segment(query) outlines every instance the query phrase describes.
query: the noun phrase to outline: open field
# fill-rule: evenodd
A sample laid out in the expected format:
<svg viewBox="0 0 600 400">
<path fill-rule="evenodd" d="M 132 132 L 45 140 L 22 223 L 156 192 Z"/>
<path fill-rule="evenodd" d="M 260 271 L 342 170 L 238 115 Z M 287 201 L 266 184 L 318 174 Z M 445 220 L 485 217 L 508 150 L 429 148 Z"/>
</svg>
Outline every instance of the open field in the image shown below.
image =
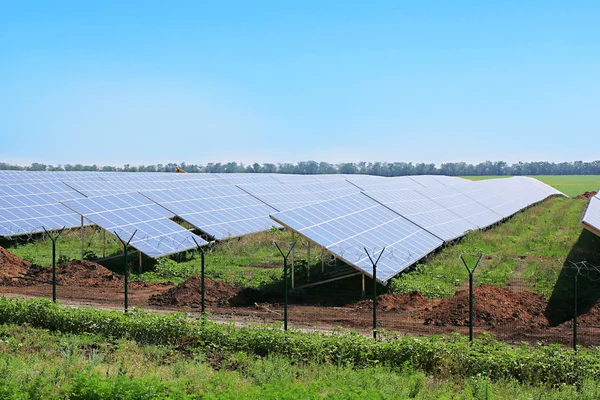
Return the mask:
<svg viewBox="0 0 600 400">
<path fill-rule="evenodd" d="M 600 175 L 537 175 L 531 177 L 535 178 L 553 187 L 571 197 L 577 196 L 586 192 L 597 191 L 600 187 Z M 504 176 L 466 176 L 462 177 L 472 180 L 478 180 L 500 178 L 504 178 Z"/>
</svg>

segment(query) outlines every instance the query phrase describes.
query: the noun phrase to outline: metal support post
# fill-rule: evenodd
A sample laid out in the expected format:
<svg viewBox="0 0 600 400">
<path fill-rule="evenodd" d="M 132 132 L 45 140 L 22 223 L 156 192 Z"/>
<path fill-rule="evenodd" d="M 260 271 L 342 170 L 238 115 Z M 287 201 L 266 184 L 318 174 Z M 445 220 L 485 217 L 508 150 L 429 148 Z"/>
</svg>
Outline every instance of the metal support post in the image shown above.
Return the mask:
<svg viewBox="0 0 600 400">
<path fill-rule="evenodd" d="M 310 243 L 311 242 L 307 241 L 307 282 L 310 282 L 310 270 L 311 264 L 310 262 L 311 256 L 310 252 L 311 248 Z"/>
<path fill-rule="evenodd" d="M 385 249 L 385 246 L 381 251 L 376 261 L 374 261 L 366 248 L 364 249 L 368 257 L 372 264 L 373 288 L 373 338 L 376 339 L 377 337 L 377 287 L 376 268 L 379 261 Z"/>
<path fill-rule="evenodd" d="M 362 277 L 362 288 L 361 297 L 364 298 L 366 297 L 366 291 L 365 278 L 366 276 L 363 272 Z"/>
<path fill-rule="evenodd" d="M 138 272 L 141 273 L 142 273 L 143 266 L 142 253 L 141 251 L 138 251 L 139 257 L 139 263 Z"/>
<path fill-rule="evenodd" d="M 292 242 L 294 243 L 289 247 L 286 255 L 275 241 L 274 243 L 275 245 L 284 259 L 284 330 L 288 330 L 288 280 L 287 276 L 288 276 L 287 272 L 288 266 L 287 260 L 293 250 L 295 246 L 296 242 Z"/>
<path fill-rule="evenodd" d="M 473 279 L 474 273 L 482 258 L 483 254 L 484 253 L 480 252 L 476 263 L 471 270 L 468 265 L 463 256 L 464 255 L 459 255 L 469 274 L 469 341 L 472 342 L 474 334 L 473 335 L 474 321 L 474 283 Z"/>
<path fill-rule="evenodd" d="M 205 254 L 203 250 L 199 244 L 197 242 L 193 236 L 192 238 L 194 241 L 201 256 L 201 314 L 204 315 L 205 313 Z"/>
<path fill-rule="evenodd" d="M 81 244 L 81 259 L 83 262 L 84 256 L 84 218 L 85 217 L 81 216 L 80 236 Z"/>
<path fill-rule="evenodd" d="M 576 353 L 577 352 L 578 338 L 578 280 L 578 272 L 576 269 L 573 280 L 573 294 L 574 292 L 573 299 L 573 347 Z"/>
<path fill-rule="evenodd" d="M 292 247 L 291 254 L 291 284 L 292 290 L 295 286 L 295 281 L 294 262 L 294 250 Z M 292 234 L 292 241 L 295 242 L 295 235 L 293 231 Z"/>
<path fill-rule="evenodd" d="M 52 242 L 52 301 L 56 303 L 56 246 L 56 241 L 59 237 L 65 228 L 64 226 L 54 237 L 43 227 L 44 231 L 51 240 Z"/>
<path fill-rule="evenodd" d="M 129 270 L 128 259 L 127 261 L 128 255 L 128 248 L 129 244 L 137 232 L 136 229 L 127 242 L 125 242 L 115 231 L 114 233 L 122 244 L 124 249 L 124 269 L 125 267 L 124 276 L 124 310 L 127 314 L 128 310 L 128 286 Z"/>
</svg>

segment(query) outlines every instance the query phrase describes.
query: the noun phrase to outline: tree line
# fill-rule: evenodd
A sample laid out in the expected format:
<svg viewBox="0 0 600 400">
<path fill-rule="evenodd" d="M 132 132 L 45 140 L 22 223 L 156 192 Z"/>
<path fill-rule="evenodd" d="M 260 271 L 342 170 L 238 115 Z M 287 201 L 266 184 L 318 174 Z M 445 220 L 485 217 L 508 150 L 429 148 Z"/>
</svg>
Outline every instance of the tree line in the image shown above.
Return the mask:
<svg viewBox="0 0 600 400">
<path fill-rule="evenodd" d="M 303 161 L 296 163 L 255 163 L 247 165 L 235 162 L 221 163 L 209 163 L 205 165 L 180 163 L 174 163 L 150 165 L 135 165 L 126 164 L 122 167 L 73 164 L 67 164 L 54 166 L 41 163 L 33 163 L 29 166 L 21 166 L 0 162 L 0 170 L 51 171 L 96 171 L 119 172 L 175 172 L 178 167 L 190 173 L 270 173 L 293 174 L 366 174 L 391 177 L 395 176 L 416 175 L 480 176 L 504 175 L 508 176 L 517 175 L 600 175 L 600 160 L 588 162 L 578 161 L 556 163 L 544 161 L 528 162 L 519 162 L 510 165 L 503 161 L 487 161 L 476 164 L 470 164 L 463 162 L 443 163 L 439 165 L 431 163 L 393 162 L 372 162 L 342 163 L 334 164 L 325 162 Z"/>
</svg>

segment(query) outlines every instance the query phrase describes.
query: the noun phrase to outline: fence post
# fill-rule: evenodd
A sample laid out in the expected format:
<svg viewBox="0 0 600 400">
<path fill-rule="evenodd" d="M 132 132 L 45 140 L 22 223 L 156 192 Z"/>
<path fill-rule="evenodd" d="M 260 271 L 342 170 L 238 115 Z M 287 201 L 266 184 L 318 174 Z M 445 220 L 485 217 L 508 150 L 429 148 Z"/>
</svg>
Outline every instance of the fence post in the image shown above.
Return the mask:
<svg viewBox="0 0 600 400">
<path fill-rule="evenodd" d="M 128 248 L 129 244 L 137 232 L 137 228 L 126 243 L 115 231 L 114 233 L 121 242 L 123 244 L 124 252 L 125 271 L 124 272 L 124 312 L 127 313 L 128 311 L 128 280 L 129 270 L 127 256 L 128 258 Z"/>
<path fill-rule="evenodd" d="M 192 238 L 193 240 L 197 247 L 197 248 L 201 255 L 201 314 L 204 315 L 205 313 L 205 254 L 203 250 L 193 236 Z"/>
<path fill-rule="evenodd" d="M 377 284 L 376 271 L 376 267 L 385 249 L 385 246 L 381 251 L 376 261 L 374 261 L 366 248 L 364 249 L 368 257 L 372 264 L 373 289 L 373 338 L 376 339 L 377 337 Z"/>
<path fill-rule="evenodd" d="M 293 242 L 289 248 L 287 254 L 284 253 L 276 242 L 273 242 L 281 254 L 284 260 L 284 330 L 287 331 L 288 329 L 288 280 L 287 273 L 288 265 L 287 261 L 288 257 L 293 250 L 296 243 L 297 242 Z"/>
<path fill-rule="evenodd" d="M 473 279 L 474 273 L 482 258 L 483 254 L 480 252 L 476 263 L 471 270 L 468 265 L 463 256 L 464 255 L 459 255 L 468 272 L 469 276 L 469 341 L 471 342 L 473 341 L 474 315 L 473 317 L 474 311 L 474 281 Z"/>
<path fill-rule="evenodd" d="M 577 268 L 574 275 L 573 284 L 573 291 L 574 295 L 573 302 L 573 347 L 576 353 L 577 352 L 578 338 L 578 304 L 577 306 L 578 298 L 578 271 Z"/>
<path fill-rule="evenodd" d="M 52 242 L 52 301 L 56 303 L 56 245 L 56 241 L 59 237 L 65 228 L 64 226 L 54 237 L 43 227 L 45 232 Z"/>
</svg>

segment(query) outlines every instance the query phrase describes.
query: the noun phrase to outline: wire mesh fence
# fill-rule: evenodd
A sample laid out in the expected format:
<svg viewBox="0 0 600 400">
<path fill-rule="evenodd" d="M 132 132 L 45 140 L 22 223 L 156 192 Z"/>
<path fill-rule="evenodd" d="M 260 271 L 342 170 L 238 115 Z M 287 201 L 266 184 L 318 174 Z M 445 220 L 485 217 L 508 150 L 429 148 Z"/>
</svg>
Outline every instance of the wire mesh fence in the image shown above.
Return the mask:
<svg viewBox="0 0 600 400">
<path fill-rule="evenodd" d="M 341 259 L 300 237 L 260 234 L 253 238 L 235 238 L 205 249 L 207 281 L 195 278 L 201 271 L 201 256 L 196 250 L 156 262 L 131 251 L 125 262 L 123 247 L 117 238 L 91 226 L 83 230 L 73 229 L 62 231 L 56 243 L 57 278 L 54 295 L 62 302 L 122 308 L 125 296 L 124 265 L 136 273 L 128 284 L 128 305 L 157 309 L 184 311 L 197 315 L 201 312 L 201 298 L 204 293 L 208 318 L 241 324 L 276 323 L 295 329 L 328 331 L 335 330 L 355 330 L 367 335 L 388 330 L 403 335 L 424 335 L 456 333 L 478 336 L 487 333 L 509 343 L 557 343 L 567 346 L 600 344 L 600 268 L 587 262 L 565 262 L 561 265 L 539 267 L 525 259 L 516 267 L 505 271 L 492 255 L 481 254 L 481 264 L 470 274 L 466 266 L 455 263 L 441 274 L 422 263 L 386 285 L 374 284 L 371 277 L 348 265 Z M 53 286 L 49 268 L 52 264 L 52 235 L 37 234 L 3 241 L 1 246 L 10 248 L 11 253 L 4 252 L 0 261 L 0 294 L 52 298 Z M 394 251 L 363 248 L 347 249 L 346 256 L 369 258 L 376 264 L 378 256 L 399 259 L 407 256 Z M 479 258 L 464 255 L 466 265 L 472 270 Z M 102 266 L 88 262 L 102 259 Z M 24 259 L 34 264 L 27 267 Z"/>
</svg>

